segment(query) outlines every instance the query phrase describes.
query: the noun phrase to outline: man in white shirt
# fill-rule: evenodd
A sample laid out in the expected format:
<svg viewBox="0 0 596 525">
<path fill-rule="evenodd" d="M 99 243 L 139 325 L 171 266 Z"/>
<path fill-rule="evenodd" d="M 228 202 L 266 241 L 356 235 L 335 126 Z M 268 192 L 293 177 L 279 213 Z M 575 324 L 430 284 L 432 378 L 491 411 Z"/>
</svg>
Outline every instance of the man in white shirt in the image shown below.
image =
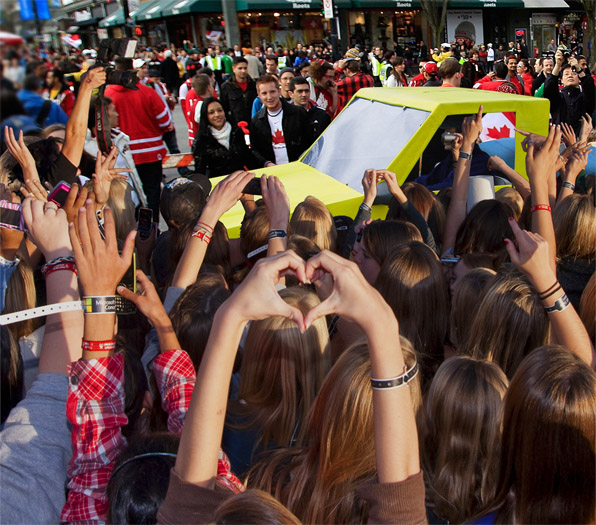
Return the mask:
<svg viewBox="0 0 596 525">
<path fill-rule="evenodd" d="M 281 98 L 279 85 L 275 76 L 265 74 L 257 82 L 257 92 L 264 106 L 251 120 L 250 131 L 251 143 L 254 154 L 266 166 L 296 161 L 300 156 L 313 142 L 313 128 L 307 113 L 304 108 L 289 104 Z"/>
</svg>

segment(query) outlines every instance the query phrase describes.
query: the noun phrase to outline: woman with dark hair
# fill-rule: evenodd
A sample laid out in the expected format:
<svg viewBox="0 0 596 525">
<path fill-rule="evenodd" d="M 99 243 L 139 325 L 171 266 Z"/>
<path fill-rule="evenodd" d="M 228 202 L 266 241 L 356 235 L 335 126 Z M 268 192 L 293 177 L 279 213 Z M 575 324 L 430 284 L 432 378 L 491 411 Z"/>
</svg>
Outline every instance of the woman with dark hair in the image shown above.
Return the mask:
<svg viewBox="0 0 596 525">
<path fill-rule="evenodd" d="M 405 59 L 402 57 L 395 57 L 392 61 L 394 67 L 392 68 L 391 72 L 388 77 L 386 87 L 407 87 L 409 82 L 405 73 L 406 65 Z"/>
<path fill-rule="evenodd" d="M 220 101 L 214 98 L 207 98 L 201 108 L 198 138 L 195 143 L 194 151 L 195 163 L 195 171 L 213 177 L 222 176 L 238 170 L 246 170 L 258 168 L 262 166 L 248 147 L 245 140 L 244 132 L 236 125 L 229 122 L 226 118 L 225 111 Z"/>
<path fill-rule="evenodd" d="M 44 92 L 44 97 L 49 99 L 59 104 L 66 114 L 70 116 L 74 108 L 76 98 L 74 94 L 70 89 L 64 78 L 64 73 L 59 69 L 49 70 L 46 76 L 46 85 L 47 87 Z"/>
<path fill-rule="evenodd" d="M 530 65 L 528 60 L 524 58 L 519 60 L 517 67 L 517 74 L 522 77 L 523 82 L 524 86 L 524 95 L 531 96 L 532 94 L 532 86 L 534 79 L 533 73 L 533 69 Z"/>
</svg>

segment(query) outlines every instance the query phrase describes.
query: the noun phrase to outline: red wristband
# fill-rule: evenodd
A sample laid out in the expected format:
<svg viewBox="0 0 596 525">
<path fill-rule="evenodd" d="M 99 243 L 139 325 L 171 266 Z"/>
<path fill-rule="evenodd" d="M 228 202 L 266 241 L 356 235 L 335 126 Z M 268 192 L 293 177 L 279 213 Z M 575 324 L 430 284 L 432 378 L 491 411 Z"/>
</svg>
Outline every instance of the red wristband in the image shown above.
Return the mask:
<svg viewBox="0 0 596 525">
<path fill-rule="evenodd" d="M 116 340 L 96 341 L 82 340 L 82 347 L 83 351 L 91 351 L 89 352 L 98 351 L 105 352 L 114 351 L 116 347 Z"/>
<path fill-rule="evenodd" d="M 73 263 L 65 262 L 48 267 L 45 271 L 41 270 L 45 279 L 46 278 L 55 271 L 68 270 L 73 272 L 77 275 L 76 265 Z"/>
<path fill-rule="evenodd" d="M 533 213 L 537 211 L 547 211 L 550 213 L 552 213 L 551 207 L 549 205 L 543 204 L 539 204 L 535 205 L 530 208 L 530 212 Z"/>
<path fill-rule="evenodd" d="M 200 240 L 204 241 L 207 245 L 210 243 L 211 239 L 207 231 L 203 230 L 199 230 L 194 232 L 193 232 L 192 236 L 197 238 Z"/>
</svg>

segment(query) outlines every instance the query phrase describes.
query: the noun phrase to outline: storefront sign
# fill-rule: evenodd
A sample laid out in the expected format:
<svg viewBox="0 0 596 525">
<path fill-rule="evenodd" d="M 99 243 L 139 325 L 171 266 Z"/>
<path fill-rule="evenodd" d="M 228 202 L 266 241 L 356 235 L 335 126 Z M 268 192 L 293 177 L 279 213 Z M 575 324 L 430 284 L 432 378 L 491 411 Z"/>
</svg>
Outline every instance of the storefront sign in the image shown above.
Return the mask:
<svg viewBox="0 0 596 525">
<path fill-rule="evenodd" d="M 396 8 L 411 8 L 412 6 L 412 1 L 404 1 L 396 0 Z"/>
<path fill-rule="evenodd" d="M 447 12 L 447 38 L 449 42 L 455 41 L 459 43 L 465 43 L 468 45 L 473 42 L 478 43 L 484 42 L 483 27 L 483 16 L 481 10 L 456 10 Z"/>
<path fill-rule="evenodd" d="M 292 7 L 294 9 L 309 9 L 313 8 L 312 4 L 312 0 L 298 0 L 300 1 L 292 0 L 286 0 Z"/>
<path fill-rule="evenodd" d="M 557 23 L 557 19 L 555 15 L 551 13 L 533 13 L 531 20 L 531 25 L 554 25 Z"/>
</svg>

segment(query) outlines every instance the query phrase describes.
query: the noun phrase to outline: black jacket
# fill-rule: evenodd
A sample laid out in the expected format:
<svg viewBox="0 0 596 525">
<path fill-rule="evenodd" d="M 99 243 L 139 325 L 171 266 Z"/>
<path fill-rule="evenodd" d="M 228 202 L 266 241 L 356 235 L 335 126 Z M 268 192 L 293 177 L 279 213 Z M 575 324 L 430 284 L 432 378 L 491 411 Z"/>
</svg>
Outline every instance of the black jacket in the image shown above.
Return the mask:
<svg viewBox="0 0 596 525">
<path fill-rule="evenodd" d="M 297 160 L 300 156 L 313 142 L 313 126 L 307 113 L 304 108 L 288 104 L 283 99 L 281 100 L 283 112 L 282 125 L 288 158 L 290 162 Z M 275 156 L 273 148 L 271 130 L 267 116 L 267 110 L 264 106 L 253 118 L 250 125 L 250 133 L 252 150 L 256 157 L 262 160 L 263 164 L 267 161 L 275 162 Z"/>
<path fill-rule="evenodd" d="M 559 77 L 552 74 L 546 78 L 544 88 L 544 97 L 550 101 L 550 110 L 554 124 L 568 123 L 572 127 L 578 136 L 581 125 L 581 117 L 587 113 L 592 116 L 595 108 L 595 86 L 594 79 L 586 69 L 584 77 L 580 79 L 582 90 L 575 87 L 564 87 L 559 91 L 558 87 Z"/>
<path fill-rule="evenodd" d="M 252 111 L 252 104 L 257 96 L 256 83 L 252 78 L 248 77 L 248 83 L 247 90 L 243 91 L 237 83 L 233 74 L 221 87 L 221 101 L 229 121 L 236 123 L 243 121 L 250 122 Z"/>
<path fill-rule="evenodd" d="M 174 86 L 178 85 L 180 80 L 178 67 L 175 61 L 171 57 L 167 57 L 161 64 L 161 68 L 160 75 L 170 90 L 172 88 L 169 86 Z"/>
<path fill-rule="evenodd" d="M 264 163 L 260 161 L 246 145 L 244 133 L 238 126 L 232 124 L 232 130 L 230 136 L 230 147 L 228 150 L 222 145 L 210 134 L 208 136 L 200 135 L 195 142 L 193 147 L 193 151 L 195 158 L 195 171 L 199 173 L 214 177 L 225 175 L 237 170 L 243 170 L 247 168 L 250 170 L 262 167 Z"/>
<path fill-rule="evenodd" d="M 314 104 L 311 104 L 310 108 L 306 111 L 309 117 L 313 127 L 313 143 L 315 139 L 316 140 L 331 122 L 331 119 L 328 113 Z"/>
</svg>

